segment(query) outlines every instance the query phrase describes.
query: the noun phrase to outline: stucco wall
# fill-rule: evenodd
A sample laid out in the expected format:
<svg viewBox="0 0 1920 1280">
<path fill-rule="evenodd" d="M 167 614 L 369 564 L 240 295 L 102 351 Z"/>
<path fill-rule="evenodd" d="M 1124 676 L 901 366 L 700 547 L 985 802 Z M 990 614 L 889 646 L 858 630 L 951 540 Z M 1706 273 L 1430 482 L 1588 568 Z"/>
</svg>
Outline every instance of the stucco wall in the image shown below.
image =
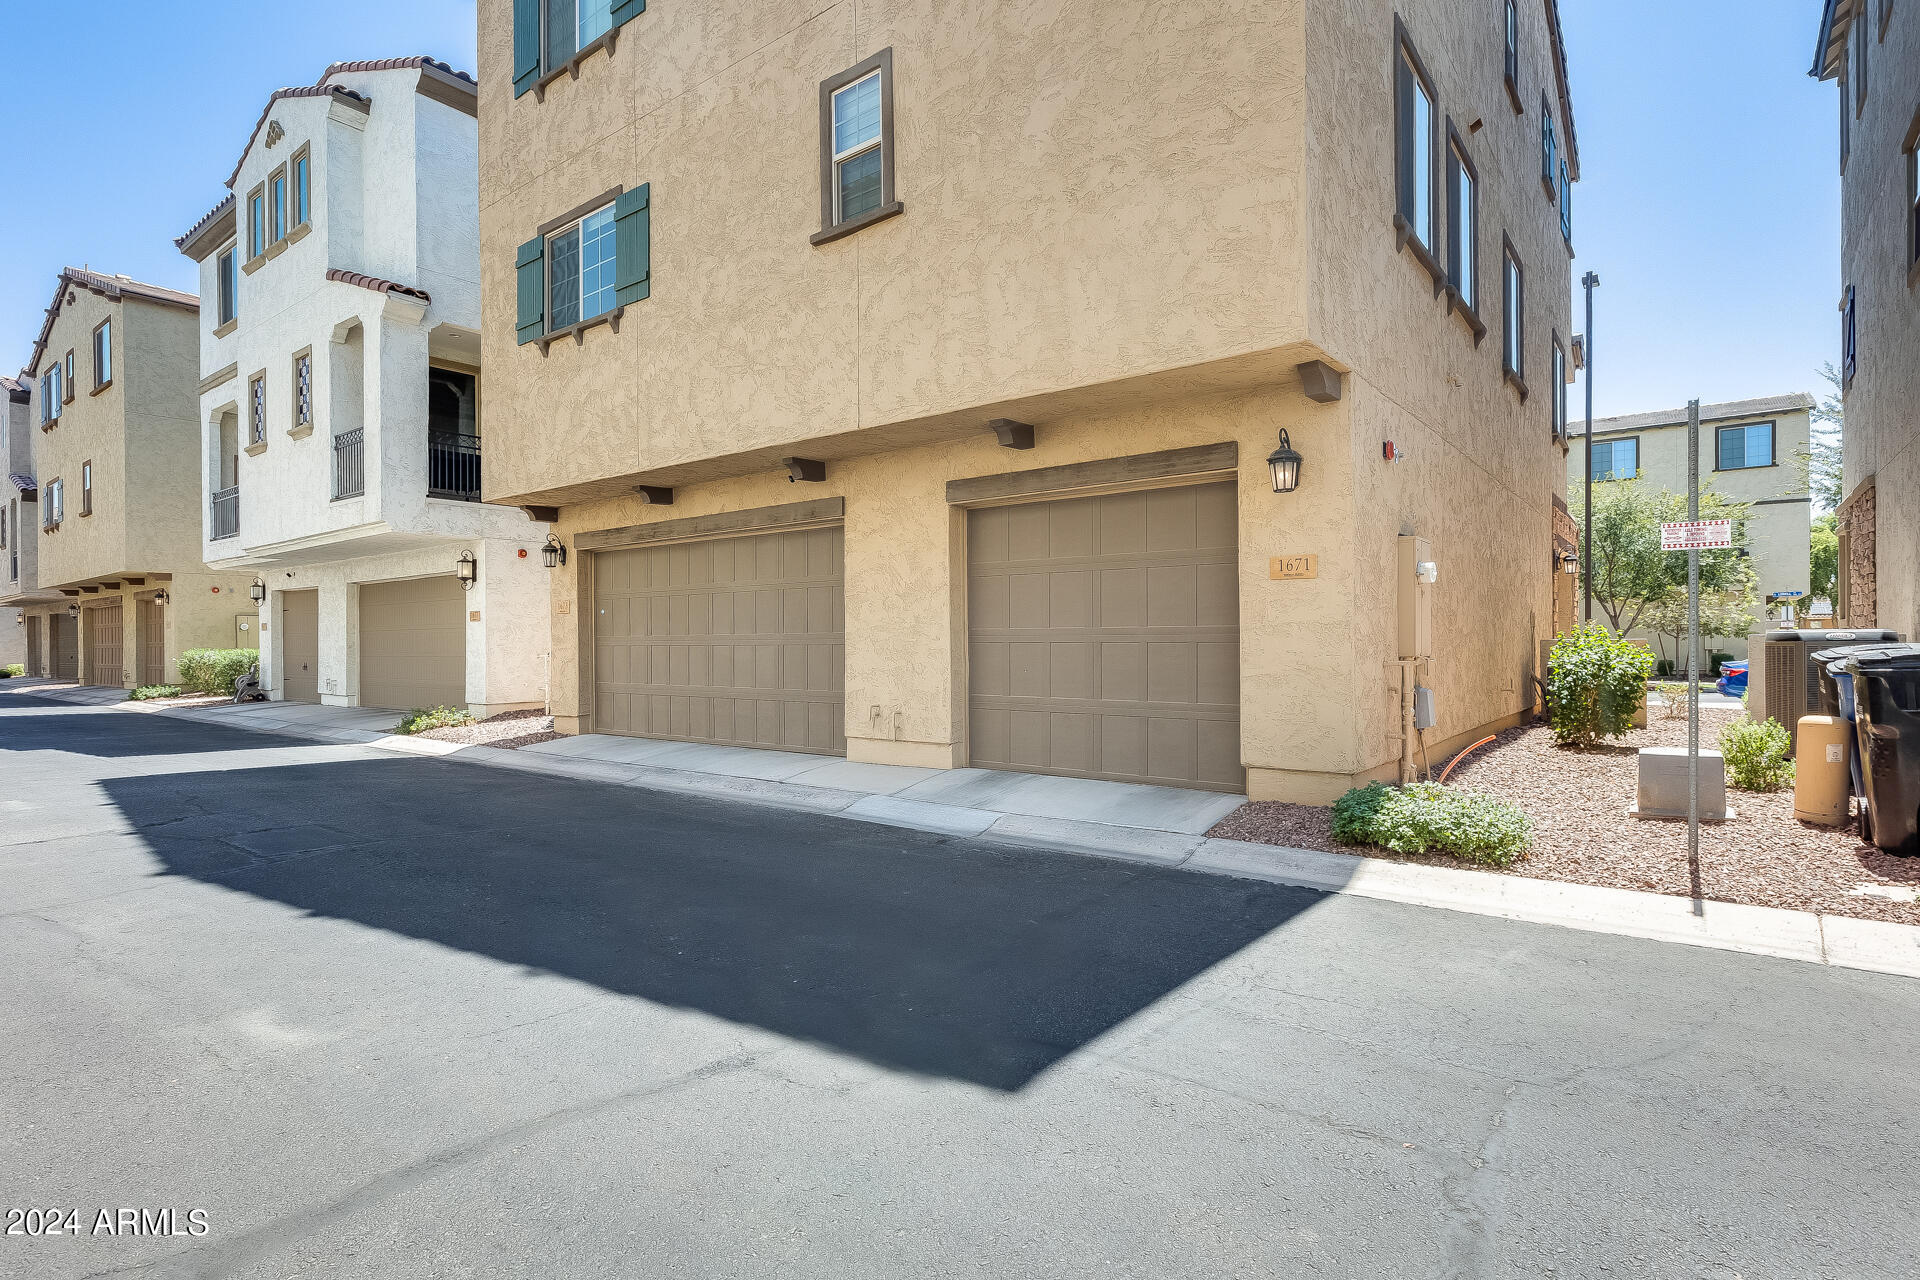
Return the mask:
<svg viewBox="0 0 1920 1280">
<path fill-rule="evenodd" d="M 1858 358 L 1856 376 L 1844 394 L 1845 428 L 1843 447 L 1846 492 L 1852 494 L 1868 477 L 1877 477 L 1876 624 L 1920 636 L 1920 359 L 1920 279 L 1909 273 L 1906 215 L 1907 158 L 1901 150 L 1920 103 L 1920 15 L 1899 4 L 1881 39 L 1876 4 L 1871 6 L 1866 103 L 1852 124 L 1851 151 L 1842 182 L 1841 292 L 1848 283 L 1856 289 Z M 1851 84 L 1845 110 L 1854 111 Z"/>
<path fill-rule="evenodd" d="M 40 535 L 38 577 L 43 588 L 125 572 L 171 572 L 200 565 L 195 413 L 197 322 L 194 312 L 128 297 L 117 303 L 70 285 L 73 301 L 56 319 L 42 365 L 75 349 L 75 397 L 52 430 L 40 433 L 35 443 L 35 464 L 40 484 L 58 476 L 65 484 L 65 518 L 58 532 Z M 114 321 L 114 382 L 97 396 L 92 392 L 91 343 L 93 328 L 109 314 Z M 93 461 L 93 515 L 81 517 L 81 465 Z M 36 376 L 31 411 L 38 432 L 40 392 Z"/>
<path fill-rule="evenodd" d="M 1752 504 L 1747 522 L 1747 543 L 1762 600 L 1773 593 L 1808 591 L 1810 576 L 1810 535 L 1812 512 L 1807 488 L 1804 458 L 1809 446 L 1810 416 L 1805 409 L 1707 420 L 1701 423 L 1699 445 L 1701 486 L 1727 498 Z M 1595 442 L 1631 437 L 1639 439 L 1640 485 L 1685 496 L 1687 488 L 1686 427 L 1684 423 L 1609 432 L 1605 419 L 1595 422 Z M 1717 430 L 1722 427 L 1767 421 L 1775 422 L 1775 463 L 1769 467 L 1717 471 Z M 1702 648 L 1745 657 L 1749 649 L 1746 637 L 1710 637 Z M 1580 486 L 1585 477 L 1585 450 L 1577 440 L 1566 461 L 1569 486 Z M 1684 660 L 1673 644 L 1640 629 L 1630 633 L 1653 644 L 1663 656 Z M 1754 631 L 1769 629 L 1763 616 L 1755 616 Z M 1596 606 L 1596 619 L 1605 616 Z"/>
<path fill-rule="evenodd" d="M 511 96 L 511 4 L 480 4 L 482 244 L 490 423 L 489 496 L 518 495 L 733 455 L 1281 346 L 1303 331 L 1303 0 L 1223 0 L 1195 8 L 1126 0 L 1067 0 L 958 7 L 926 0 L 831 4 L 797 21 L 790 6 L 762 0 L 721 7 L 660 4 L 623 28 L 615 56 L 596 55 L 537 100 Z M 514 250 L 543 222 L 615 186 L 651 183 L 651 297 L 610 327 L 540 352 L 514 343 Z M 894 51 L 898 217 L 820 247 L 819 83 L 888 46 Z"/>
</svg>

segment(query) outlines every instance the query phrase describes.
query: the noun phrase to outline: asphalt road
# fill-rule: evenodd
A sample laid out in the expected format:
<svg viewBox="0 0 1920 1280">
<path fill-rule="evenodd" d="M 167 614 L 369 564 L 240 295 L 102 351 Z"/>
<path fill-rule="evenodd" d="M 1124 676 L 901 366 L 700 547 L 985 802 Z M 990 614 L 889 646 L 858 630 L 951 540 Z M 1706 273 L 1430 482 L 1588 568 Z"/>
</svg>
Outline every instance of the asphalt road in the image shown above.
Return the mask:
<svg viewBox="0 0 1920 1280">
<path fill-rule="evenodd" d="M 0 1274 L 15 1276 L 465 1277 L 1338 1276 L 1912 1277 L 1920 1262 L 1920 982 L 1543 927 L 337 746 L 0 695 L 0 1210 L 56 1210 L 78 1235 L 0 1235 Z"/>
</svg>

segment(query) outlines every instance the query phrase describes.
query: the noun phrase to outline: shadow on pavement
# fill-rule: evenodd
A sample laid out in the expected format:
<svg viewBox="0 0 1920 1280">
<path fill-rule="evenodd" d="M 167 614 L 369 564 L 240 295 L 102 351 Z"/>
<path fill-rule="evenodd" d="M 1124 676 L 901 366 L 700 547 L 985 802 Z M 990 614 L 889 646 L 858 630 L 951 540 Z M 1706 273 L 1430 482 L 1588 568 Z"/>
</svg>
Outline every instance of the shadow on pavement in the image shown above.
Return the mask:
<svg viewBox="0 0 1920 1280">
<path fill-rule="evenodd" d="M 103 790 L 143 833 L 168 872 L 303 909 L 800 1038 L 886 1066 L 1009 1090 L 1322 900 L 1311 891 L 965 841 L 835 819 L 412 758 L 342 762 L 103 780 Z"/>
<path fill-rule="evenodd" d="M 260 734 L 223 726 L 205 726 L 201 732 L 183 731 L 179 722 L 153 716 L 109 713 L 110 709 L 84 711 L 72 709 L 70 705 L 32 696 L 0 693 L 0 709 L 15 712 L 0 721 L 0 751 L 56 751 L 105 758 L 190 754 L 243 750 L 264 745 Z"/>
</svg>

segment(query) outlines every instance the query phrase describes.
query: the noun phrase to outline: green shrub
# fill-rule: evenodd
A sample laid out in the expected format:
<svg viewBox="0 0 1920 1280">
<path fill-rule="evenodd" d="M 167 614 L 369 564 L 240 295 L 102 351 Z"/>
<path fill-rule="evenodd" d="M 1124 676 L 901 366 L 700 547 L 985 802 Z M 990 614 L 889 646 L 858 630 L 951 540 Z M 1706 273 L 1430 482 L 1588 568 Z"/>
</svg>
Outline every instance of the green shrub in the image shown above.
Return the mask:
<svg viewBox="0 0 1920 1280">
<path fill-rule="evenodd" d="M 1648 649 L 1615 636 L 1601 624 L 1589 623 L 1559 637 L 1552 648 L 1549 663 L 1548 695 L 1552 729 L 1562 745 L 1589 746 L 1603 738 L 1626 735 L 1644 698 L 1655 659 Z"/>
<path fill-rule="evenodd" d="M 129 695 L 128 700 L 138 701 L 180 697 L 183 691 L 179 686 L 169 685 L 151 685 L 138 687 Z"/>
<path fill-rule="evenodd" d="M 1683 682 L 1661 681 L 1650 686 L 1653 692 L 1658 693 L 1665 702 L 1664 719 L 1682 719 L 1687 713 L 1687 685 Z"/>
<path fill-rule="evenodd" d="M 395 726 L 393 733 L 401 735 L 412 735 L 434 729 L 463 727 L 476 723 L 476 718 L 467 710 L 440 706 L 429 709 L 413 709 Z"/>
<path fill-rule="evenodd" d="M 1430 783 L 1417 783 L 1395 789 L 1378 782 L 1345 793 L 1333 808 L 1332 836 L 1339 843 L 1373 845 L 1404 853 L 1444 853 L 1471 862 L 1506 868 L 1521 858 L 1530 846 L 1531 826 L 1525 815 L 1514 806 L 1482 793 Z"/>
<path fill-rule="evenodd" d="M 236 678 L 245 674 L 259 659 L 258 651 L 253 649 L 193 649 L 181 654 L 178 664 L 183 688 L 197 693 L 232 695 Z"/>
<path fill-rule="evenodd" d="M 11 664 L 4 666 L 0 666 L 0 678 L 24 677 L 25 673 L 23 664 Z"/>
<path fill-rule="evenodd" d="M 1777 791 L 1791 784 L 1794 778 L 1794 763 L 1787 757 L 1791 744 L 1790 734 L 1784 726 L 1771 719 L 1756 722 L 1741 716 L 1725 726 L 1721 731 L 1719 744 L 1725 762 L 1727 782 L 1737 789 L 1756 792 Z"/>
</svg>

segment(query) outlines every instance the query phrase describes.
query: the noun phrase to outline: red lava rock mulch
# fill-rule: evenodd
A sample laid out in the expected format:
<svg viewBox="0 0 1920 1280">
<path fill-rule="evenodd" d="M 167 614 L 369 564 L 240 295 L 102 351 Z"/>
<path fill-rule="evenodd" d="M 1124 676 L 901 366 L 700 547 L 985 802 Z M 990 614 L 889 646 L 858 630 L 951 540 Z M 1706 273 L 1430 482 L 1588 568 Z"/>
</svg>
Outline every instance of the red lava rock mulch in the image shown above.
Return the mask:
<svg viewBox="0 0 1920 1280">
<path fill-rule="evenodd" d="M 441 728 L 425 731 L 415 736 L 428 739 L 503 749 L 516 749 L 523 746 L 554 740 L 563 736 L 553 731 L 553 719 L 550 714 L 537 710 L 520 710 L 501 713 L 467 726 Z"/>
<path fill-rule="evenodd" d="M 1683 896 L 1696 893 L 1688 864 L 1686 823 L 1635 819 L 1627 814 L 1637 791 L 1637 749 L 1648 746 L 1686 746 L 1686 719 L 1663 719 L 1657 708 L 1649 727 L 1591 752 L 1561 749 L 1544 724 L 1508 730 L 1457 767 L 1447 781 L 1506 799 L 1527 814 L 1534 826 L 1533 851 L 1505 872 L 1438 855 L 1417 856 L 1333 843 L 1329 808 L 1268 802 L 1248 803 L 1208 832 L 1215 837 Z M 1732 822 L 1702 825 L 1698 894 L 1707 899 L 1920 925 L 1920 906 L 1852 892 L 1868 885 L 1920 888 L 1920 858 L 1899 858 L 1861 841 L 1853 825 L 1836 830 L 1795 821 L 1791 790 L 1761 795 L 1728 789 Z M 1716 749 L 1720 729 L 1736 711 L 1702 711 L 1701 748 Z"/>
</svg>

